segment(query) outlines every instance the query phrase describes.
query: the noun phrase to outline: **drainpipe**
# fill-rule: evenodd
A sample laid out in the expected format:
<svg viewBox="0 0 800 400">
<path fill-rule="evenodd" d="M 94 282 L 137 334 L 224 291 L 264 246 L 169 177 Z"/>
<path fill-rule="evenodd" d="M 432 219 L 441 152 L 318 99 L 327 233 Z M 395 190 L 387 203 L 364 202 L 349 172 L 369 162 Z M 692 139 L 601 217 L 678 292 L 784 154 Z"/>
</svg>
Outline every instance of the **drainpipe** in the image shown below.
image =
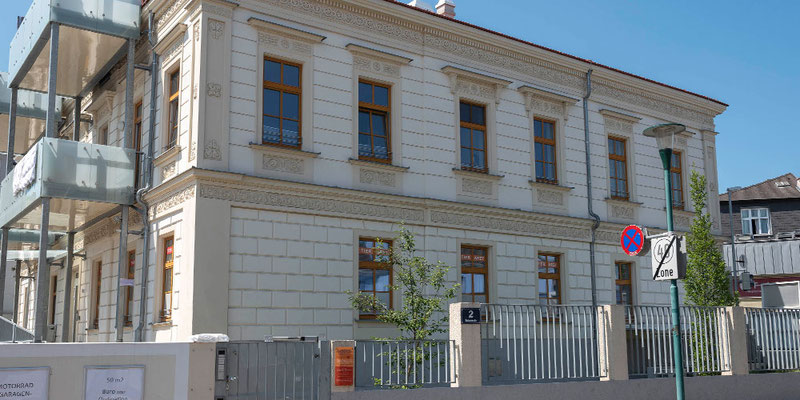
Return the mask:
<svg viewBox="0 0 800 400">
<path fill-rule="evenodd" d="M 142 205 L 142 209 L 135 208 L 140 213 L 143 225 L 142 234 L 143 241 L 142 262 L 142 270 L 139 318 L 138 324 L 135 330 L 134 341 L 139 342 L 144 341 L 144 333 L 146 317 L 147 284 L 149 267 L 149 244 L 150 238 L 149 205 L 143 197 L 152 188 L 153 180 L 153 161 L 155 134 L 155 125 L 157 82 L 157 75 L 159 59 L 155 50 L 156 40 L 154 29 L 154 12 L 149 13 L 148 40 L 151 47 L 152 56 L 150 68 L 151 87 L 149 125 L 147 153 L 144 158 L 144 175 L 145 186 L 136 192 L 136 201 Z"/>
<path fill-rule="evenodd" d="M 591 229 L 590 254 L 591 288 L 592 302 L 592 306 L 597 307 L 596 274 L 595 247 L 596 237 L 596 231 L 600 224 L 600 217 L 593 210 L 592 185 L 592 181 L 590 155 L 590 139 L 588 114 L 588 100 L 591 94 L 591 80 L 592 70 L 589 69 L 586 76 L 587 88 L 586 95 L 583 99 L 583 110 L 585 138 L 586 168 L 587 200 L 588 200 L 588 215 L 594 220 Z"/>
</svg>

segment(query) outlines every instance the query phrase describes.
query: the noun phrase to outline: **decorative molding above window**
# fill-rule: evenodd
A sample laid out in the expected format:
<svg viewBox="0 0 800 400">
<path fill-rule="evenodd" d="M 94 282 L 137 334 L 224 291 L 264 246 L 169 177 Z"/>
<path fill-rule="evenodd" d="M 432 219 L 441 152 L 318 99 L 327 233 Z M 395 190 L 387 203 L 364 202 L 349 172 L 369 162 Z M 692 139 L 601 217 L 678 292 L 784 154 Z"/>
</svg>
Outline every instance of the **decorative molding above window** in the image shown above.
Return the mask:
<svg viewBox="0 0 800 400">
<path fill-rule="evenodd" d="M 310 44 L 319 43 L 325 40 L 325 36 L 320 35 L 310 32 L 294 28 L 255 17 L 250 17 L 247 21 L 249 25 L 262 32 L 267 33 L 271 33 L 286 39 L 302 42 Z M 286 41 L 278 43 L 280 46 L 287 48 L 291 46 L 291 42 Z M 259 36 L 259 41 L 264 41 L 265 37 Z"/>
<path fill-rule="evenodd" d="M 354 67 L 359 70 L 382 74 L 396 77 L 400 77 L 400 67 L 409 64 L 413 59 L 350 43 L 344 47 L 353 54 L 353 58 Z"/>
<path fill-rule="evenodd" d="M 180 38 L 184 37 L 185 34 L 188 28 L 186 24 L 180 23 L 174 26 L 158 43 L 155 48 L 155 52 L 163 56 L 167 50 Z M 170 51 L 166 53 L 172 53 Z"/>
<path fill-rule="evenodd" d="M 609 221 L 623 223 L 628 223 L 637 220 L 637 213 L 642 203 L 610 198 L 605 198 L 608 208 Z"/>
<path fill-rule="evenodd" d="M 603 115 L 606 133 L 630 137 L 633 135 L 633 127 L 641 118 L 605 109 L 601 109 L 599 112 Z"/>
<path fill-rule="evenodd" d="M 492 101 L 499 104 L 501 90 L 511 84 L 511 81 L 490 76 L 466 70 L 452 66 L 447 66 L 441 69 L 449 77 L 451 86 L 451 92 L 455 95 L 470 98 L 479 98 Z"/>
<path fill-rule="evenodd" d="M 516 89 L 523 94 L 525 101 L 525 108 L 528 113 L 532 112 L 537 115 L 559 118 L 563 118 L 565 122 L 568 118 L 568 107 L 577 103 L 579 99 L 574 98 L 562 95 L 557 93 L 544 90 L 525 85 Z"/>
</svg>

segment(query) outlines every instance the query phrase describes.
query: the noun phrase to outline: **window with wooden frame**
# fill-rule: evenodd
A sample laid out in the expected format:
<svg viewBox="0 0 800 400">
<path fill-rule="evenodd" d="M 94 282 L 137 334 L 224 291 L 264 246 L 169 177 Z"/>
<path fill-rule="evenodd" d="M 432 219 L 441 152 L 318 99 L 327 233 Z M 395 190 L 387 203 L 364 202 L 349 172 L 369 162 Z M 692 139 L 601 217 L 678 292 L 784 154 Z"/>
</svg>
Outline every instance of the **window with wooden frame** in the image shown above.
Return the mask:
<svg viewBox="0 0 800 400">
<path fill-rule="evenodd" d="M 487 173 L 488 171 L 486 151 L 487 143 L 486 116 L 486 106 L 463 101 L 460 101 L 460 144 L 461 168 L 465 170 Z"/>
<path fill-rule="evenodd" d="M 488 247 L 465 245 L 461 245 L 461 276 L 462 298 L 462 302 L 489 303 L 489 280 Z"/>
<path fill-rule="evenodd" d="M 92 329 L 99 329 L 99 322 L 100 304 L 102 284 L 102 261 L 97 261 L 95 269 L 95 277 L 93 295 L 93 301 L 92 324 Z"/>
<path fill-rule="evenodd" d="M 358 149 L 359 159 L 389 163 L 391 159 L 391 140 L 389 119 L 391 110 L 389 86 L 361 80 L 358 86 L 359 112 L 358 130 L 359 134 Z"/>
<path fill-rule="evenodd" d="M 608 137 L 608 143 L 609 165 L 610 187 L 610 197 L 614 199 L 625 200 L 629 200 L 627 169 L 627 163 L 626 140 L 622 138 Z"/>
<path fill-rule="evenodd" d="M 682 167 L 681 152 L 673 150 L 671 160 L 670 172 L 672 191 L 672 198 L 673 208 L 680 209 L 684 209 L 682 179 Z"/>
<path fill-rule="evenodd" d="M 536 181 L 545 183 L 558 184 L 557 169 L 556 144 L 556 122 L 538 118 L 534 118 L 534 131 L 535 165 Z"/>
<path fill-rule="evenodd" d="M 168 114 L 168 131 L 166 148 L 170 149 L 176 146 L 178 137 L 178 132 L 180 119 L 179 110 L 180 78 L 180 70 L 178 69 L 170 73 L 169 77 Z"/>
<path fill-rule="evenodd" d="M 125 287 L 125 305 L 123 318 L 125 326 L 132 326 L 132 314 L 134 298 L 133 285 L 135 278 L 136 250 L 132 250 L 128 252 L 128 264 L 126 277 L 131 285 Z"/>
<path fill-rule="evenodd" d="M 376 300 L 390 309 L 393 307 L 392 291 L 391 286 L 393 284 L 392 267 L 390 261 L 390 256 L 392 241 L 380 241 L 376 239 L 360 238 L 358 251 L 359 255 L 359 272 L 358 270 L 359 283 L 358 287 L 359 293 L 364 293 L 373 296 Z M 377 316 L 375 312 L 359 314 L 361 319 L 373 319 Z"/>
<path fill-rule="evenodd" d="M 142 115 L 143 111 L 142 102 L 140 101 L 134 106 L 134 113 L 133 148 L 136 152 L 134 174 L 135 183 L 134 187 L 139 188 L 142 181 L 140 174 L 141 174 L 141 169 L 142 153 L 141 149 L 142 143 Z"/>
<path fill-rule="evenodd" d="M 562 300 L 561 291 L 561 269 L 560 260 L 561 254 L 541 253 L 538 256 L 538 279 L 539 303 L 542 305 L 556 305 L 561 304 Z"/>
<path fill-rule="evenodd" d="M 615 276 L 616 298 L 616 304 L 621 305 L 633 305 L 632 276 L 632 263 L 628 262 L 615 262 Z"/>
<path fill-rule="evenodd" d="M 165 322 L 171 320 L 171 315 L 173 295 L 173 277 L 174 255 L 174 237 L 171 236 L 163 239 L 163 247 L 164 251 L 162 269 L 161 309 L 160 316 L 160 321 Z"/>
<path fill-rule="evenodd" d="M 49 324 L 55 325 L 56 321 L 56 316 L 57 294 L 57 289 L 58 277 L 54 275 L 51 279 L 50 292 L 50 301 Z"/>
<path fill-rule="evenodd" d="M 265 57 L 264 61 L 263 92 L 262 143 L 267 144 L 301 149 L 302 140 L 301 133 L 301 77 L 302 65 Z"/>
</svg>

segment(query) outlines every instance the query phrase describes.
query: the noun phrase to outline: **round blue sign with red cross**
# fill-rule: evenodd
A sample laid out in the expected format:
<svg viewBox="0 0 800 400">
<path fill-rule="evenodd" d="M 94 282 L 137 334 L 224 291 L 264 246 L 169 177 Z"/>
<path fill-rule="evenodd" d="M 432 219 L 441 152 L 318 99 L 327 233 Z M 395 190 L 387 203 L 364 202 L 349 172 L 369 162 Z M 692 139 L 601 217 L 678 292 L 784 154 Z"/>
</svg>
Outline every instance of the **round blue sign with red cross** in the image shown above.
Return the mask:
<svg viewBox="0 0 800 400">
<path fill-rule="evenodd" d="M 645 247 L 646 241 L 646 236 L 642 229 L 635 225 L 629 225 L 622 230 L 620 241 L 622 247 L 626 254 L 633 256 L 639 255 Z"/>
</svg>

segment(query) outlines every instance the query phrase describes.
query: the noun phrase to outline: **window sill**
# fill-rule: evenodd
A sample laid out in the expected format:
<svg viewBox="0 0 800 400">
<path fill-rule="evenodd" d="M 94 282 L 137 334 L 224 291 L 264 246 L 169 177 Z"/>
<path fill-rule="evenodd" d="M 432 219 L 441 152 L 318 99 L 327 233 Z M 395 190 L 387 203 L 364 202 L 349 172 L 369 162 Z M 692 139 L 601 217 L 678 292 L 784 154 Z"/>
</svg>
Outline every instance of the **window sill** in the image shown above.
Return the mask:
<svg viewBox="0 0 800 400">
<path fill-rule="evenodd" d="M 168 320 L 170 321 L 165 321 L 153 323 L 151 325 L 153 330 L 161 330 L 168 329 L 174 326 L 172 320 Z"/>
<path fill-rule="evenodd" d="M 574 189 L 574 187 L 565 186 L 555 183 L 551 183 L 539 182 L 535 180 L 529 180 L 529 184 L 533 187 L 544 189 L 553 190 L 564 192 L 568 192 Z"/>
<path fill-rule="evenodd" d="M 279 146 L 274 146 L 266 144 L 250 143 L 249 146 L 251 149 L 266 152 L 283 154 L 303 157 L 308 158 L 315 158 L 321 154 L 317 152 L 312 152 L 294 148 L 283 147 Z"/>
<path fill-rule="evenodd" d="M 633 206 L 637 207 L 642 205 L 644 203 L 636 202 L 629 200 L 607 197 L 609 198 L 605 198 L 605 201 L 611 203 L 616 203 L 622 205 Z"/>
<path fill-rule="evenodd" d="M 371 161 L 351 158 L 347 161 L 352 165 L 366 167 L 380 168 L 392 171 L 399 172 L 404 172 L 410 169 L 408 167 L 396 165 L 389 163 L 384 163 L 376 161 Z"/>
<path fill-rule="evenodd" d="M 498 181 L 504 178 L 504 175 L 492 174 L 488 172 L 481 172 L 463 169 L 457 167 L 452 169 L 455 174 L 458 175 L 470 177 L 486 179 L 491 180 Z"/>
<path fill-rule="evenodd" d="M 176 145 L 171 148 L 166 150 L 154 158 L 153 163 L 155 167 L 160 167 L 165 164 L 175 156 L 180 153 L 181 149 L 180 145 Z"/>
</svg>

